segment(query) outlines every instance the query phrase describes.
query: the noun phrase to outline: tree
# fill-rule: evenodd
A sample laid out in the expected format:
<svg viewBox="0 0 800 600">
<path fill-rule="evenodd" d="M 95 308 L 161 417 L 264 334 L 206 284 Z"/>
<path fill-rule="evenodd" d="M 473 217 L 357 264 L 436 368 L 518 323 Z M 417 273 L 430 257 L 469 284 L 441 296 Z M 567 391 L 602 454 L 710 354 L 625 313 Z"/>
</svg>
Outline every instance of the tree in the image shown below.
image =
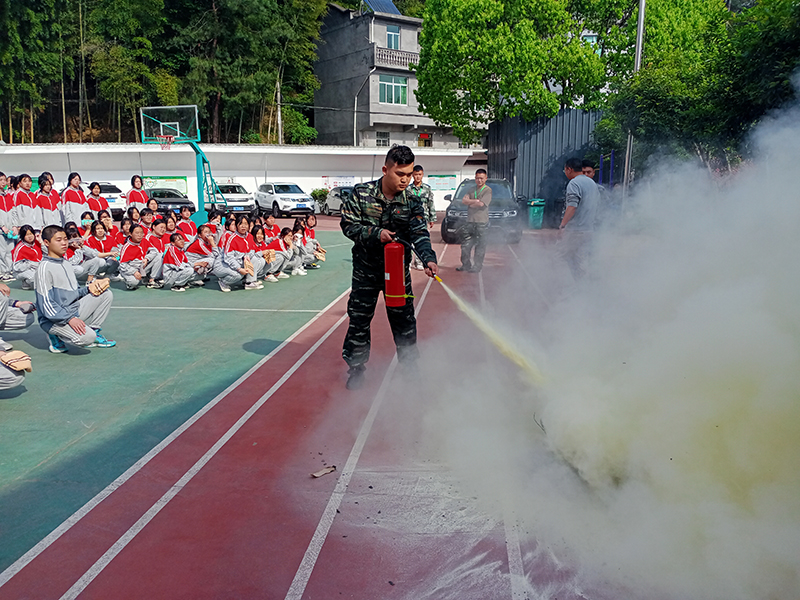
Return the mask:
<svg viewBox="0 0 800 600">
<path fill-rule="evenodd" d="M 579 105 L 601 88 L 604 82 L 604 65 L 592 45 L 581 37 L 582 25 L 571 14 L 567 0 L 428 0 L 425 7 L 424 24 L 420 39 L 421 49 L 420 62 L 416 68 L 418 83 L 416 94 L 421 110 L 440 125 L 451 125 L 456 135 L 467 143 L 479 138 L 478 126 L 518 114 L 529 121 L 544 115 L 553 116 L 559 109 Z"/>
</svg>

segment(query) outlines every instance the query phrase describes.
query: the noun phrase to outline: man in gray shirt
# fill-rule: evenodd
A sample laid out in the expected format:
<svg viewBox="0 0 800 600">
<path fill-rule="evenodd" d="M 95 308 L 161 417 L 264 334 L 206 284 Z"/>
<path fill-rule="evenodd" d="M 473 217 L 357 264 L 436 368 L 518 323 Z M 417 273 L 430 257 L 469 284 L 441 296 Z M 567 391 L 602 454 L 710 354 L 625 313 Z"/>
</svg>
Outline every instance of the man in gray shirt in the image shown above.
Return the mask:
<svg viewBox="0 0 800 600">
<path fill-rule="evenodd" d="M 564 172 L 569 181 L 566 190 L 566 208 L 560 226 L 559 252 L 569 266 L 573 276 L 577 280 L 586 274 L 591 235 L 594 228 L 600 197 L 600 193 L 594 181 L 582 173 L 582 161 L 577 158 L 571 158 L 566 161 Z"/>
<path fill-rule="evenodd" d="M 486 183 L 488 175 L 484 169 L 477 169 L 475 177 L 475 190 L 465 195 L 461 202 L 468 207 L 468 216 L 467 221 L 462 230 L 461 255 L 461 266 L 456 268 L 457 271 L 466 271 L 474 273 L 480 272 L 485 257 L 487 242 L 486 235 L 489 225 L 489 206 L 492 200 L 492 190 Z"/>
</svg>

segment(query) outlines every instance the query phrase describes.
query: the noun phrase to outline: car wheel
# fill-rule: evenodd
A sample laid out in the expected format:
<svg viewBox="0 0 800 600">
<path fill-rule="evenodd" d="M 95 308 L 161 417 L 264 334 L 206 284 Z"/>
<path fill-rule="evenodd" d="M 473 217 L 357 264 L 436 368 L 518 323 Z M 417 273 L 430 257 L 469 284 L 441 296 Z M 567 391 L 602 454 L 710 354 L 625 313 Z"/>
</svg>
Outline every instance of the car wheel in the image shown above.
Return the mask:
<svg viewBox="0 0 800 600">
<path fill-rule="evenodd" d="M 449 244 L 456 244 L 457 242 L 456 236 L 450 234 L 447 230 L 447 221 L 443 219 L 441 227 L 441 236 L 444 243 Z"/>
<path fill-rule="evenodd" d="M 320 209 L 320 213 L 324 215 L 329 216 L 330 214 L 330 210 L 327 204 L 327 202 L 323 202 L 321 205 Z"/>
<path fill-rule="evenodd" d="M 272 210 L 272 216 L 278 219 L 281 215 L 279 207 L 277 203 L 273 203 Z"/>
</svg>

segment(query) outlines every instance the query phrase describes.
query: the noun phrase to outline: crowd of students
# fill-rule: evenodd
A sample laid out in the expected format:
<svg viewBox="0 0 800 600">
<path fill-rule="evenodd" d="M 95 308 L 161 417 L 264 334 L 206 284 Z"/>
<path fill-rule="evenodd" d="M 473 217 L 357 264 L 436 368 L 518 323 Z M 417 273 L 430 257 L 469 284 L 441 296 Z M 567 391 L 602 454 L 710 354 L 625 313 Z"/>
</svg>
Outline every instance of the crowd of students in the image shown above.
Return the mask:
<svg viewBox="0 0 800 600">
<path fill-rule="evenodd" d="M 68 352 L 67 343 L 79 346 L 112 347 L 116 343 L 99 333 L 113 301 L 109 281 L 123 281 L 128 291 L 143 287 L 183 292 L 189 287 L 201 287 L 214 276 L 222 293 L 238 288 L 252 291 L 293 276 L 305 276 L 308 269 L 318 269 L 326 254 L 315 235 L 316 216 L 295 219 L 293 228 L 280 228 L 271 215 L 265 218 L 209 210 L 207 224 L 195 225 L 190 207 L 183 207 L 179 213 L 160 210 L 156 200 L 148 198 L 141 176 L 134 175 L 126 199 L 126 213 L 117 226 L 97 182 L 90 183 L 88 196 L 83 192 L 79 173 L 69 174 L 67 187 L 60 195 L 53 187 L 54 177 L 46 171 L 38 177 L 38 192 L 31 192 L 33 181 L 29 174 L 7 177 L 0 172 L 0 282 L 20 281 L 22 289 L 36 289 L 36 304 L 11 299 L 9 286 L 0 283 L 0 330 L 29 328 L 37 311 L 40 325 L 49 336 L 51 353 Z M 30 371 L 30 358 L 0 338 L 0 389 L 7 389 L 20 384 L 26 371 Z"/>
</svg>

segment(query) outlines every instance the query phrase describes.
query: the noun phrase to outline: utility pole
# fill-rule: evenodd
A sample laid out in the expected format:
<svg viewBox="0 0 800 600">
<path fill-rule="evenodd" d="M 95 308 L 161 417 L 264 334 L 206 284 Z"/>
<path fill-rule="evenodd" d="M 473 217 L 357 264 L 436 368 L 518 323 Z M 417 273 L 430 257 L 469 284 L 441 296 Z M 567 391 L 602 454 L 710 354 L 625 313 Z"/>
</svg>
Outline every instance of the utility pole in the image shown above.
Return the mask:
<svg viewBox="0 0 800 600">
<path fill-rule="evenodd" d="M 634 74 L 640 70 L 642 58 L 644 38 L 645 6 L 647 0 L 639 0 L 639 7 L 635 53 Z M 627 141 L 627 145 L 625 159 L 623 185 L 623 205 L 628 193 L 630 182 L 632 152 L 633 148 L 633 134 L 629 130 Z"/>
</svg>

